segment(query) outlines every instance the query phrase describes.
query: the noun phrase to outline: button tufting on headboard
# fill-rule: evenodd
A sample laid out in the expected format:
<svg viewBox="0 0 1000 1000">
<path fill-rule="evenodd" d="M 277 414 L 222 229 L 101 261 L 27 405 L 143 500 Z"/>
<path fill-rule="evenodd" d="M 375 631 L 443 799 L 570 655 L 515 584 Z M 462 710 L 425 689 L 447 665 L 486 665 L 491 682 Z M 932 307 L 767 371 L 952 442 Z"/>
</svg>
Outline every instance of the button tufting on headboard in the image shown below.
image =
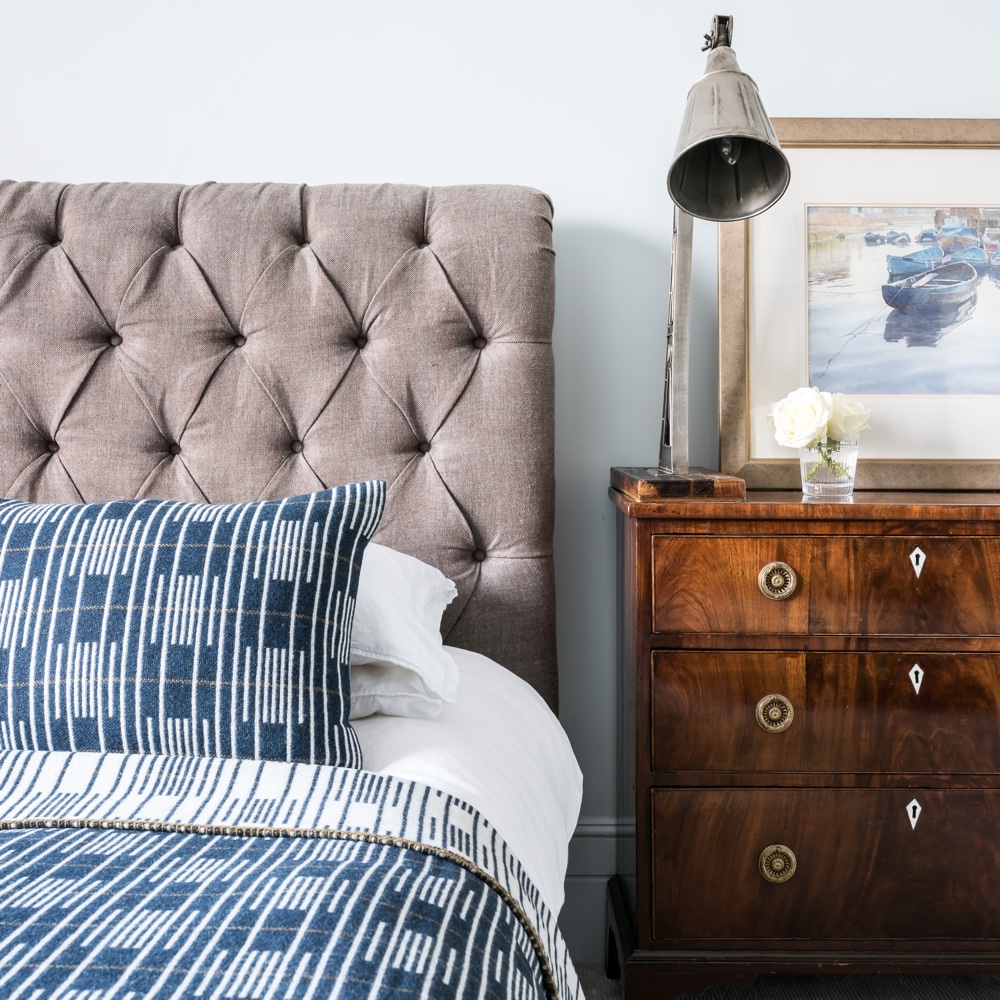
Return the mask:
<svg viewBox="0 0 1000 1000">
<path fill-rule="evenodd" d="M 551 556 L 553 488 L 551 335 L 553 292 L 550 204 L 538 191 L 504 186 L 429 188 L 395 185 L 63 185 L 0 182 L 0 489 L 9 497 L 73 502 L 139 496 L 225 501 L 282 496 L 367 477 L 385 477 L 391 488 L 378 539 L 433 563 L 457 582 L 459 597 L 445 613 L 447 641 L 488 654 L 532 682 L 553 705 L 556 699 L 554 608 Z"/>
</svg>

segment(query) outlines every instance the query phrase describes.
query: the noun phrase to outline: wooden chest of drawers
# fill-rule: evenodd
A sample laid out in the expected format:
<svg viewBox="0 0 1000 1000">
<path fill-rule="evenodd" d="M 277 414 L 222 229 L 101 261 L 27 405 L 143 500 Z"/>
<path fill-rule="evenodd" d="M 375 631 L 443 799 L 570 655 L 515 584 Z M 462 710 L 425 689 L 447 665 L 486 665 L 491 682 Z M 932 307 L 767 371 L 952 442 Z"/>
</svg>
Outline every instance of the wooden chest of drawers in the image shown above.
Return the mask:
<svg viewBox="0 0 1000 1000">
<path fill-rule="evenodd" d="M 1000 495 L 860 494 L 848 503 L 805 503 L 798 494 L 760 494 L 743 501 L 633 501 L 611 490 L 619 510 L 621 659 L 619 808 L 623 821 L 635 824 L 634 852 L 625 840 L 609 895 L 609 966 L 624 973 L 627 998 L 694 995 L 710 985 L 746 983 L 765 972 L 1000 972 Z"/>
</svg>

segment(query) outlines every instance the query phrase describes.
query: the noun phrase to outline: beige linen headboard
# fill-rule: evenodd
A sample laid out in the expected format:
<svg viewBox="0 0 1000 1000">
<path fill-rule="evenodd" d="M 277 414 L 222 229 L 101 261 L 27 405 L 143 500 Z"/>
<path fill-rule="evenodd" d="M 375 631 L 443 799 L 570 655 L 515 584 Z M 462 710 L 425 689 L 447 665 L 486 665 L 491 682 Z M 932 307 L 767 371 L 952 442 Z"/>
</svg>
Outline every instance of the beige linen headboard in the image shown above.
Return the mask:
<svg viewBox="0 0 1000 1000">
<path fill-rule="evenodd" d="M 539 191 L 510 186 L 258 185 L 53 184 L 0 182 L 0 489 L 5 497 L 72 502 L 143 496 L 216 502 L 290 495 L 373 476 L 389 481 L 388 502 L 378 540 L 435 564 L 458 584 L 459 595 L 443 621 L 447 642 L 487 654 L 531 682 L 554 707 L 557 699 L 552 558 L 553 478 L 553 262 L 550 203 Z"/>
</svg>

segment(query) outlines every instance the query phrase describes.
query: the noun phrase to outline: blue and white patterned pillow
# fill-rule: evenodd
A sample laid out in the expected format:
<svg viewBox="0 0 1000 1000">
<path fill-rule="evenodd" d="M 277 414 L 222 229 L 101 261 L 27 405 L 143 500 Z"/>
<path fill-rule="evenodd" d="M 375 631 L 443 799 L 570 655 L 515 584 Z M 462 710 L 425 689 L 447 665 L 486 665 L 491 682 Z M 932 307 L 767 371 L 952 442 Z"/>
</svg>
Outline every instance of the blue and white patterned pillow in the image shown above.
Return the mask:
<svg viewBox="0 0 1000 1000">
<path fill-rule="evenodd" d="M 114 751 L 268 759 L 361 766 L 361 749 L 349 721 L 349 646 L 359 571 L 364 548 L 380 522 L 386 484 L 372 481 L 285 499 L 223 505 L 151 500 L 65 505 L 0 501 L 0 748 Z"/>
</svg>

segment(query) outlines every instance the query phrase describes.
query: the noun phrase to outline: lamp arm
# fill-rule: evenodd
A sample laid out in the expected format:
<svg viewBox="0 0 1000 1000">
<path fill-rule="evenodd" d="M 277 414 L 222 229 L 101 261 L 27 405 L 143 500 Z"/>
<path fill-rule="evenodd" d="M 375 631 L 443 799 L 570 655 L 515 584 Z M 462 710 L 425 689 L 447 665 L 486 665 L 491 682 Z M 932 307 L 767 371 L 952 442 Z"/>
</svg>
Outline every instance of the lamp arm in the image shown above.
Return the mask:
<svg viewBox="0 0 1000 1000">
<path fill-rule="evenodd" d="M 693 217 L 675 205 L 674 214 L 668 304 L 667 341 L 662 422 L 659 455 L 659 472 L 687 474 L 689 470 L 689 375 L 690 359 Z"/>
</svg>

